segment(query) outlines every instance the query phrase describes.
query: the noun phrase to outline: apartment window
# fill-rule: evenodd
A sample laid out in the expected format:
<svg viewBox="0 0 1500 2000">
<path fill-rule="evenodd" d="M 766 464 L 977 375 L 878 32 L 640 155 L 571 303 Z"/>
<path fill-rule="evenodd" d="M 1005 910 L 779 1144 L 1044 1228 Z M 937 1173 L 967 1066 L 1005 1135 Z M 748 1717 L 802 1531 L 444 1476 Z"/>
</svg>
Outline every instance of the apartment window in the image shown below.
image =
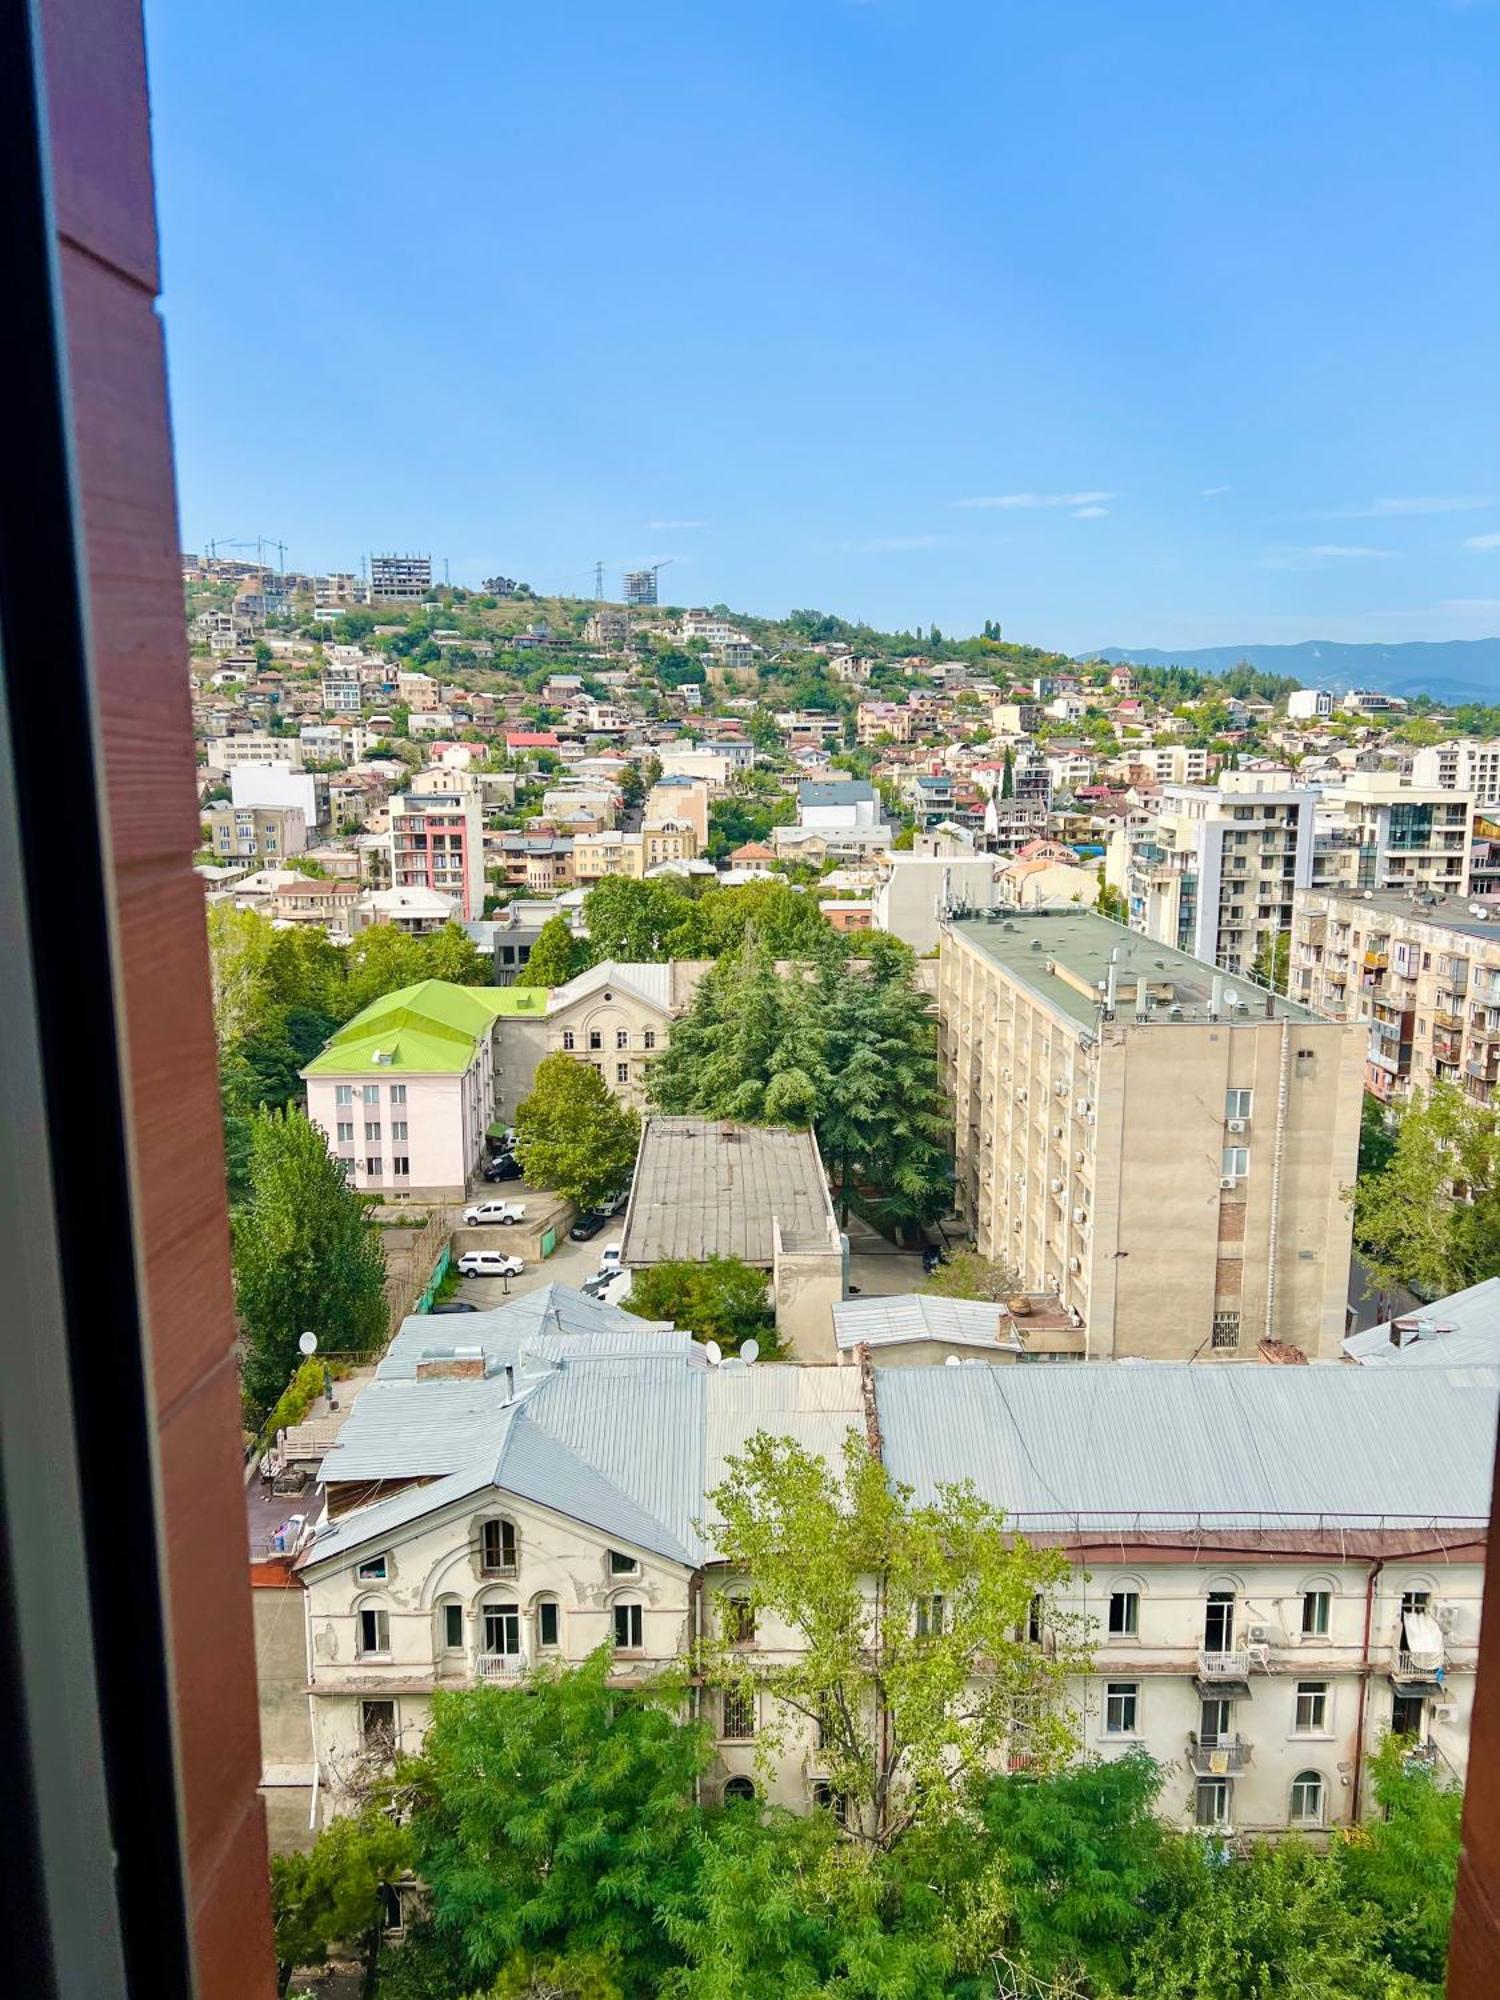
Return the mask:
<svg viewBox="0 0 1500 2000">
<path fill-rule="evenodd" d="M 357 1567 L 356 1574 L 357 1580 L 362 1582 L 387 1581 L 387 1558 L 385 1553 L 362 1561 Z"/>
<path fill-rule="evenodd" d="M 1233 1649 L 1235 1598 L 1233 1591 L 1211 1591 L 1208 1595 L 1205 1608 L 1204 1650 L 1211 1652 L 1228 1652 Z"/>
<path fill-rule="evenodd" d="M 915 1633 L 918 1638 L 939 1636 L 944 1632 L 945 1609 L 944 1598 L 940 1593 L 918 1597 L 915 1606 Z"/>
<path fill-rule="evenodd" d="M 1138 1728 L 1139 1683 L 1132 1681 L 1111 1681 L 1106 1684 L 1104 1726 L 1106 1734 L 1135 1735 Z"/>
<path fill-rule="evenodd" d="M 638 1559 L 626 1553 L 610 1549 L 608 1556 L 608 1571 L 611 1576 L 634 1576 L 640 1574 L 640 1567 Z"/>
<path fill-rule="evenodd" d="M 361 1089 L 362 1102 L 368 1105 L 376 1105 L 379 1101 L 379 1086 L 375 1084 L 365 1084 Z"/>
<path fill-rule="evenodd" d="M 373 1122 L 367 1121 L 364 1125 L 364 1138 L 367 1143 L 380 1141 L 382 1136 L 381 1124 L 377 1121 Z"/>
<path fill-rule="evenodd" d="M 755 1799 L 755 1791 L 753 1781 L 746 1776 L 737 1776 L 727 1781 L 724 1786 L 722 1795 L 725 1805 L 737 1802 L 753 1803 Z"/>
<path fill-rule="evenodd" d="M 383 1174 L 383 1159 L 379 1156 L 367 1156 L 365 1163 L 365 1170 L 368 1177 L 373 1178 L 380 1178 Z"/>
<path fill-rule="evenodd" d="M 560 1612 L 557 1600 L 543 1599 L 536 1606 L 537 1645 L 540 1649 L 555 1650 L 560 1643 Z"/>
<path fill-rule="evenodd" d="M 1221 1163 L 1221 1172 L 1223 1177 L 1238 1180 L 1247 1177 L 1249 1155 L 1247 1147 L 1227 1147 L 1222 1150 Z"/>
<path fill-rule="evenodd" d="M 336 1129 L 337 1142 L 353 1144 L 354 1134 L 353 1121 L 338 1121 Z"/>
<path fill-rule="evenodd" d="M 486 1603 L 483 1607 L 484 1650 L 486 1654 L 515 1658 L 521 1654 L 521 1626 L 519 1606 L 513 1603 Z"/>
<path fill-rule="evenodd" d="M 389 1624 L 388 1613 L 383 1607 L 367 1606 L 358 1611 L 360 1656 L 381 1656 L 389 1653 Z"/>
<path fill-rule="evenodd" d="M 630 1068 L 628 1062 L 618 1062 L 616 1066 L 616 1079 L 618 1083 L 624 1084 L 629 1082 L 630 1074 Z"/>
<path fill-rule="evenodd" d="M 393 1156 L 392 1168 L 394 1177 L 409 1177 L 410 1168 L 409 1163 L 409 1157 L 404 1155 Z"/>
<path fill-rule="evenodd" d="M 442 1641 L 444 1649 L 451 1652 L 463 1651 L 465 1642 L 463 1605 L 457 1603 L 447 1603 L 442 1608 Z"/>
<path fill-rule="evenodd" d="M 1328 1726 L 1328 1683 L 1324 1681 L 1299 1681 L 1296 1685 L 1294 1728 L 1295 1733 L 1325 1733 Z"/>
<path fill-rule="evenodd" d="M 721 1737 L 726 1740 L 747 1740 L 754 1737 L 756 1728 L 755 1694 L 726 1688 L 722 1696 Z"/>
<path fill-rule="evenodd" d="M 1322 1637 L 1328 1635 L 1329 1627 L 1331 1594 L 1326 1588 L 1303 1591 L 1301 1629 L 1303 1635 Z"/>
<path fill-rule="evenodd" d="M 639 1602 L 623 1602 L 615 1605 L 613 1619 L 615 1648 L 620 1651 L 639 1652 L 643 1650 L 643 1608 Z"/>
<path fill-rule="evenodd" d="M 1138 1631 L 1139 1592 L 1132 1589 L 1123 1589 L 1110 1593 L 1107 1628 L 1111 1637 L 1136 1636 Z"/>
<path fill-rule="evenodd" d="M 1236 1349 L 1240 1344 L 1241 1318 L 1239 1310 L 1223 1310 L 1215 1313 L 1212 1320 L 1211 1345 L 1214 1350 Z"/>
<path fill-rule="evenodd" d="M 656 1045 L 656 1034 L 654 1030 L 648 1029 L 643 1032 L 643 1047 L 648 1050 L 653 1050 Z"/>
<path fill-rule="evenodd" d="M 571 1030 L 564 1030 L 562 1034 L 562 1046 L 565 1053 L 574 1051 L 576 1044 L 575 1032 Z"/>
<path fill-rule="evenodd" d="M 406 1120 L 394 1120 L 392 1124 L 392 1134 L 393 1142 L 406 1142 L 408 1135 L 408 1126 Z"/>
<path fill-rule="evenodd" d="M 367 1754 L 388 1758 L 394 1755 L 396 1737 L 395 1704 L 389 1700 L 367 1700 L 360 1703 L 360 1733 L 362 1746 Z"/>
<path fill-rule="evenodd" d="M 405 1105 L 407 1098 L 407 1087 L 403 1084 L 393 1084 L 390 1089 L 390 1100 L 393 1105 Z"/>
<path fill-rule="evenodd" d="M 1227 1830 L 1230 1824 L 1231 1784 L 1226 1778 L 1206 1778 L 1198 1780 L 1195 1799 L 1195 1823 L 1201 1830 Z"/>
<path fill-rule="evenodd" d="M 1292 1826 L 1315 1827 L 1322 1825 L 1324 1816 L 1324 1782 L 1320 1773 L 1313 1771 L 1302 1771 L 1294 1779 L 1290 1790 L 1289 1819 Z"/>
<path fill-rule="evenodd" d="M 1226 1090 L 1225 1099 L 1225 1120 L 1244 1120 L 1250 1118 L 1253 1095 L 1253 1090 L 1246 1088 L 1231 1088 Z"/>
<path fill-rule="evenodd" d="M 590 1051 L 602 1051 L 603 1044 L 602 1031 L 594 1029 L 589 1031 L 588 1046 Z"/>
<path fill-rule="evenodd" d="M 756 1622 L 754 1606 L 748 1597 L 736 1596 L 724 1600 L 722 1619 L 725 1639 L 732 1645 L 740 1646 L 752 1644 L 756 1635 Z"/>
<path fill-rule="evenodd" d="M 1199 1744 L 1206 1748 L 1218 1747 L 1230 1742 L 1232 1734 L 1232 1704 L 1227 1698 L 1213 1697 L 1200 1702 Z"/>
<path fill-rule="evenodd" d="M 517 1531 L 514 1522 L 501 1516 L 483 1521 L 481 1529 L 481 1550 L 482 1567 L 486 1574 L 515 1574 L 518 1567 Z"/>
<path fill-rule="evenodd" d="M 1028 1643 L 1035 1645 L 1041 1644 L 1043 1636 L 1043 1620 L 1044 1602 L 1041 1594 L 1034 1594 L 1031 1599 L 1025 1629 L 1025 1638 Z"/>
<path fill-rule="evenodd" d="M 616 1050 L 629 1049 L 629 1034 L 627 1029 L 621 1028 L 616 1031 Z"/>
</svg>

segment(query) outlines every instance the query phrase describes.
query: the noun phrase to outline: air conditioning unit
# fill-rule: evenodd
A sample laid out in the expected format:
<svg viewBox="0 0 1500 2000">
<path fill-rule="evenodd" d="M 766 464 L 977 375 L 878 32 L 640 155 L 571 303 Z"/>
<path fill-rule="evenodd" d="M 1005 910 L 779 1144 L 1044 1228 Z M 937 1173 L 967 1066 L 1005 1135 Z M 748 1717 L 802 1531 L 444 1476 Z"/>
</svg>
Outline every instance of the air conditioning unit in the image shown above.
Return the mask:
<svg viewBox="0 0 1500 2000">
<path fill-rule="evenodd" d="M 1076 1255 L 1070 1257 L 1068 1261 L 1068 1268 L 1071 1273 L 1077 1275 L 1081 1270 L 1081 1261 Z"/>
<path fill-rule="evenodd" d="M 1248 1122 L 1243 1119 L 1232 1119 L 1227 1122 L 1227 1130 L 1230 1134 L 1243 1135 L 1248 1129 Z"/>
<path fill-rule="evenodd" d="M 1053 1178 L 1050 1183 L 1051 1191 L 1055 1194 L 1059 1194 L 1063 1192 L 1065 1187 L 1065 1181 L 1060 1178 Z"/>
<path fill-rule="evenodd" d="M 1066 1134 L 1066 1128 L 1060 1125 L 1053 1128 L 1053 1135 L 1056 1140 L 1061 1140 L 1065 1138 Z"/>
<path fill-rule="evenodd" d="M 1436 1721 L 1448 1722 L 1453 1719 L 1455 1711 L 1452 1705 L 1445 1704 L 1433 1707 L 1432 1718 Z"/>
<path fill-rule="evenodd" d="M 1263 1644 L 1268 1642 L 1271 1637 L 1271 1629 L 1263 1625 L 1253 1625 L 1248 1628 L 1248 1638 L 1250 1642 Z"/>
<path fill-rule="evenodd" d="M 1086 1209 L 1082 1207 L 1075 1207 L 1072 1212 L 1072 1218 L 1075 1225 L 1084 1226 L 1088 1219 Z"/>
<path fill-rule="evenodd" d="M 1223 1176 L 1220 1180 L 1219 1185 L 1221 1190 L 1233 1190 L 1237 1185 L 1237 1180 L 1235 1176 Z"/>
<path fill-rule="evenodd" d="M 1087 1153 L 1083 1150 L 1079 1150 L 1075 1155 L 1075 1165 L 1081 1168 L 1087 1164 Z"/>
</svg>

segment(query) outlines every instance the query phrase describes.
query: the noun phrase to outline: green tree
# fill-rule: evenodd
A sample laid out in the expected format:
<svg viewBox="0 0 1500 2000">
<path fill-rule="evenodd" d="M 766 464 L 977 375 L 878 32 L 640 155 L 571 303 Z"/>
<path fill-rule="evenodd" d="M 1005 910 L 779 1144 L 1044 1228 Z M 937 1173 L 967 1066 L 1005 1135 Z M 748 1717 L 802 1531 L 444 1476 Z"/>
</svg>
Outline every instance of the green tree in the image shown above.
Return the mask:
<svg viewBox="0 0 1500 2000">
<path fill-rule="evenodd" d="M 702 955 L 717 958 L 740 949 L 749 930 L 774 959 L 823 960 L 840 949 L 842 941 L 833 933 L 816 898 L 781 881 L 765 880 L 727 889 L 710 888 L 697 900 L 698 932 Z"/>
<path fill-rule="evenodd" d="M 365 1960 L 364 1992 L 371 1993 L 385 1914 L 384 1889 L 409 1873 L 411 1854 L 410 1832 L 385 1811 L 374 1807 L 332 1820 L 309 1851 L 274 1855 L 271 1861 L 271 1897 L 280 1991 L 284 1993 L 295 1968 L 321 1967 L 334 1955 L 350 1949 Z"/>
<path fill-rule="evenodd" d="M 519 972 L 515 982 L 518 986 L 551 988 L 564 984 L 589 965 L 590 954 L 587 942 L 575 935 L 566 918 L 559 914 L 548 919 L 539 932 L 526 963 Z"/>
<path fill-rule="evenodd" d="M 1284 994 L 1288 991 L 1290 960 L 1291 935 L 1289 931 L 1278 931 L 1261 937 L 1257 945 L 1252 968 L 1252 975 L 1257 982 L 1277 993 Z"/>
<path fill-rule="evenodd" d="M 838 1472 L 791 1440 L 759 1434 L 728 1465 L 728 1476 L 710 1496 L 719 1552 L 738 1582 L 721 1604 L 725 1640 L 709 1644 L 704 1662 L 709 1678 L 745 1694 L 767 1694 L 758 1744 L 763 1757 L 787 1747 L 793 1732 L 819 1731 L 826 1778 L 845 1803 L 850 1833 L 876 1851 L 885 1851 L 916 1825 L 932 1826 L 961 1811 L 970 1785 L 1003 1750 L 1023 1747 L 1040 1771 L 1058 1764 L 1076 1742 L 1064 1688 L 1080 1663 L 1070 1619 L 1050 1608 L 1049 1597 L 1071 1574 L 1066 1556 L 1006 1534 L 1003 1515 L 965 1486 L 941 1486 L 932 1504 L 918 1504 L 852 1433 Z M 799 1631 L 804 1649 L 790 1661 L 733 1644 L 744 1619 L 767 1615 Z M 1044 1624 L 1055 1644 L 1044 1649 L 1025 1636 Z"/>
<path fill-rule="evenodd" d="M 1453 1085 L 1438 1083 L 1426 1094 L 1416 1095 L 1396 1115 L 1394 1148 L 1383 1170 L 1360 1177 L 1353 1192 L 1354 1232 L 1369 1273 L 1381 1287 L 1411 1286 L 1437 1296 L 1460 1289 L 1500 1269 L 1500 1115 L 1471 1101 Z"/>
<path fill-rule="evenodd" d="M 1098 887 L 1094 906 L 1100 915 L 1122 924 L 1128 923 L 1128 906 L 1122 893 L 1107 882 L 1104 868 L 1101 864 L 1096 875 Z"/>
<path fill-rule="evenodd" d="M 209 905 L 207 923 L 214 1020 L 220 1046 L 225 1046 L 262 1024 L 268 1000 L 264 969 L 276 933 L 268 921 L 255 912 L 243 911 L 226 902 Z"/>
<path fill-rule="evenodd" d="M 691 1006 L 674 1025 L 668 1048 L 651 1068 L 650 1087 L 654 1101 L 665 1111 L 772 1124 L 807 1125 L 815 1114 L 823 1087 L 821 1045 L 814 1017 L 815 996 L 804 980 L 779 978 L 767 951 L 748 930 L 738 953 L 720 959 L 700 983 Z"/>
<path fill-rule="evenodd" d="M 774 1318 L 768 1301 L 766 1274 L 734 1257 L 712 1256 L 700 1262 L 670 1260 L 635 1272 L 625 1309 L 648 1320 L 670 1320 L 734 1352 L 752 1335 L 760 1342 L 763 1353 L 769 1353 L 774 1340 Z"/>
<path fill-rule="evenodd" d="M 1001 1262 L 986 1260 L 973 1250 L 959 1250 L 949 1255 L 925 1281 L 921 1289 L 932 1295 L 965 1300 L 1000 1303 L 1024 1290 L 1019 1274 L 1014 1268 Z"/>
<path fill-rule="evenodd" d="M 532 1678 L 525 1689 L 438 1691 L 422 1757 L 409 1773 L 416 1800 L 412 1824 L 417 1871 L 429 1888 L 434 1928 L 462 1940 L 474 1987 L 488 1989 L 498 1974 L 530 1976 L 549 1954 L 589 1957 L 609 1970 L 623 1996 L 649 1996 L 676 1955 L 657 1921 L 658 1907 L 689 1890 L 694 1868 L 695 1781 L 706 1761 L 705 1737 L 673 1714 L 672 1693 L 610 1685 L 611 1656 L 606 1648 L 578 1668 Z"/>
<path fill-rule="evenodd" d="M 419 977 L 437 979 L 460 985 L 483 986 L 492 984 L 492 966 L 459 923 L 449 922 L 417 941 L 420 945 L 419 962 L 422 968 Z"/>
<path fill-rule="evenodd" d="M 614 1099 L 597 1068 L 564 1053 L 544 1056 L 537 1066 L 531 1093 L 520 1103 L 515 1116 L 517 1155 L 530 1184 L 550 1189 L 585 1209 L 623 1185 L 634 1166 L 641 1124 L 637 1112 Z"/>
<path fill-rule="evenodd" d="M 376 1349 L 388 1331 L 383 1247 L 364 1200 L 349 1187 L 321 1132 L 295 1109 L 257 1112 L 249 1122 L 248 1195 L 233 1217 L 233 1257 L 237 1308 L 245 1340 L 241 1380 L 248 1415 L 257 1419 L 280 1395 L 298 1361 L 297 1342 L 303 1330 L 315 1333 L 324 1352 L 368 1354 Z"/>
<path fill-rule="evenodd" d="M 1013 799 L 1014 795 L 1014 779 L 1015 759 L 1013 750 L 1008 744 L 1004 752 L 1000 795 L 1001 801 Z"/>
<path fill-rule="evenodd" d="M 1390 1735 L 1369 1765 L 1374 1797 L 1380 1814 L 1341 1834 L 1335 1853 L 1350 1895 L 1379 1913 L 1379 1947 L 1397 1969 L 1438 1989 L 1444 1979 L 1461 1844 L 1462 1793 L 1440 1783 L 1431 1769 L 1411 1762 L 1403 1739 Z"/>
<path fill-rule="evenodd" d="M 1361 1177 L 1378 1175 L 1386 1169 L 1395 1151 L 1395 1141 L 1389 1113 L 1381 1100 L 1367 1092 L 1362 1101 L 1358 1162 L 1358 1172 Z"/>
<path fill-rule="evenodd" d="M 584 899 L 583 915 L 595 961 L 611 959 L 640 964 L 698 955 L 697 918 L 693 899 L 680 889 L 664 881 L 635 881 L 624 878 L 605 878 L 588 891 Z"/>
</svg>

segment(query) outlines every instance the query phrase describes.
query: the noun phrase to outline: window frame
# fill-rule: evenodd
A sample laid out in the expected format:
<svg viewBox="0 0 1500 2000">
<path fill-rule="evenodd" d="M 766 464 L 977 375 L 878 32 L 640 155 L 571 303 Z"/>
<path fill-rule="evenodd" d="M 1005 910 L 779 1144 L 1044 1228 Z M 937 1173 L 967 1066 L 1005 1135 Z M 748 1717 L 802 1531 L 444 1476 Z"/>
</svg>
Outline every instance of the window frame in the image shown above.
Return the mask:
<svg viewBox="0 0 1500 2000">
<path fill-rule="evenodd" d="M 554 1652 L 561 1649 L 561 1601 L 554 1596 L 545 1596 L 536 1600 L 533 1610 L 533 1617 L 536 1649 L 540 1652 Z M 544 1618 L 550 1611 L 553 1632 L 550 1640 L 544 1633 Z"/>
<path fill-rule="evenodd" d="M 359 1729 L 361 1752 L 366 1755 L 379 1755 L 392 1760 L 396 1752 L 399 1724 L 395 1698 L 370 1697 L 361 1699 L 359 1709 Z M 389 1729 L 371 1728 L 370 1710 L 386 1710 L 389 1715 Z"/>
<path fill-rule="evenodd" d="M 1225 1089 L 1225 1122 L 1250 1120 L 1253 1115 L 1253 1087 L 1231 1087 Z"/>
<path fill-rule="evenodd" d="M 1294 1710 L 1291 1734 L 1298 1736 L 1324 1737 L 1331 1734 L 1331 1719 L 1332 1683 L 1326 1679 L 1299 1680 L 1294 1683 Z M 1304 1720 L 1304 1703 L 1308 1704 L 1305 1714 Z"/>
<path fill-rule="evenodd" d="M 639 1655 L 644 1653 L 644 1606 L 640 1599 L 622 1597 L 611 1606 L 614 1649 L 617 1654 Z M 622 1643 L 620 1635 L 622 1617 L 625 1621 L 626 1637 Z"/>
<path fill-rule="evenodd" d="M 389 1559 L 387 1551 L 362 1559 L 356 1564 L 355 1579 L 357 1583 L 384 1583 L 389 1581 Z"/>
<path fill-rule="evenodd" d="M 1330 1631 L 1333 1592 L 1327 1586 L 1315 1585 L 1302 1590 L 1301 1636 L 1305 1638 L 1328 1638 Z"/>
<path fill-rule="evenodd" d="M 1140 1737 L 1141 1682 L 1137 1680 L 1106 1680 L 1104 1702 L 1102 1710 L 1102 1734 L 1111 1737 Z"/>
<path fill-rule="evenodd" d="M 455 1653 L 462 1654 L 467 1651 L 467 1621 L 463 1603 L 456 1599 L 443 1601 L 439 1606 L 440 1624 L 440 1651 L 450 1654 Z M 452 1627 L 455 1613 L 457 1614 L 458 1636 L 456 1640 L 452 1637 Z"/>
<path fill-rule="evenodd" d="M 1225 1776 L 1207 1776 L 1196 1778 L 1193 1801 L 1194 1825 L 1199 1831 L 1217 1833 L 1230 1833 L 1233 1826 L 1233 1781 Z M 1222 1800 L 1222 1812 L 1205 1818 L 1203 1810 L 1205 1800 L 1215 1794 Z"/>
<path fill-rule="evenodd" d="M 389 1608 L 376 1602 L 356 1606 L 356 1656 L 361 1659 L 387 1659 L 391 1658 L 389 1615 Z M 366 1619 L 374 1621 L 369 1629 L 375 1634 L 373 1643 L 366 1643 Z"/>
<path fill-rule="evenodd" d="M 525 1651 L 521 1607 L 518 1601 L 496 1599 L 480 1601 L 479 1612 L 483 1642 L 481 1650 L 485 1657 L 508 1659 L 525 1659 Z M 515 1644 L 491 1644 L 492 1636 L 510 1637 L 513 1633 Z"/>
<path fill-rule="evenodd" d="M 726 1742 L 747 1742 L 755 1740 L 758 1727 L 758 1706 L 755 1692 L 725 1686 L 721 1691 L 719 1710 L 719 1740 Z"/>
<path fill-rule="evenodd" d="M 1288 1798 L 1288 1825 L 1292 1828 L 1316 1829 L 1326 1825 L 1328 1790 L 1327 1783 L 1320 1771 L 1309 1768 L 1295 1774 L 1289 1787 Z M 1304 1791 L 1316 1787 L 1316 1810 L 1314 1814 L 1300 1813 L 1295 1809 L 1299 1791 Z"/>
<path fill-rule="evenodd" d="M 484 1517 L 480 1524 L 480 1572 L 487 1577 L 513 1577 L 519 1574 L 519 1533 L 517 1525 L 511 1517 L 494 1515 Z M 492 1562 L 490 1556 L 491 1530 L 496 1530 L 500 1553 L 498 1561 Z M 508 1532 L 510 1553 L 508 1559 L 505 1553 Z"/>
<path fill-rule="evenodd" d="M 611 1548 L 606 1551 L 606 1568 L 609 1575 L 614 1578 L 640 1577 L 641 1571 L 640 1559 L 623 1551 Z"/>
<path fill-rule="evenodd" d="M 1106 1634 L 1111 1640 L 1138 1639 L 1141 1593 L 1137 1587 L 1126 1585 L 1110 1590 L 1106 1618 Z M 1127 1608 L 1122 1613 L 1122 1622 L 1117 1625 L 1115 1621 L 1115 1608 L 1117 1603 Z"/>
</svg>

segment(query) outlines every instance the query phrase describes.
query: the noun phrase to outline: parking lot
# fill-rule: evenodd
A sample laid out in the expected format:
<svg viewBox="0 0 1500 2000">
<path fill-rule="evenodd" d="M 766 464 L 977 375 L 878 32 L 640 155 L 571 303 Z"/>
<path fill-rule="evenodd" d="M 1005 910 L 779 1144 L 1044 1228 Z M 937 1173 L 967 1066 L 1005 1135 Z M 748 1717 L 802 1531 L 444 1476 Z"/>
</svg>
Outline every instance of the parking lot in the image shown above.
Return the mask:
<svg viewBox="0 0 1500 2000">
<path fill-rule="evenodd" d="M 480 1232 L 464 1230 L 461 1238 L 466 1246 L 476 1244 L 524 1257 L 527 1265 L 521 1276 L 505 1280 L 497 1278 L 463 1279 L 454 1297 L 486 1310 L 553 1281 L 577 1287 L 597 1271 L 600 1253 L 607 1244 L 619 1241 L 624 1218 L 614 1218 L 588 1243 L 575 1243 L 561 1230 L 555 1251 L 543 1260 L 527 1253 L 534 1234 L 526 1225 L 491 1227 Z M 554 1205 L 557 1198 L 548 1191 L 529 1188 L 522 1180 L 481 1186 L 470 1195 L 469 1201 L 503 1199 L 526 1203 L 529 1219 Z"/>
</svg>

